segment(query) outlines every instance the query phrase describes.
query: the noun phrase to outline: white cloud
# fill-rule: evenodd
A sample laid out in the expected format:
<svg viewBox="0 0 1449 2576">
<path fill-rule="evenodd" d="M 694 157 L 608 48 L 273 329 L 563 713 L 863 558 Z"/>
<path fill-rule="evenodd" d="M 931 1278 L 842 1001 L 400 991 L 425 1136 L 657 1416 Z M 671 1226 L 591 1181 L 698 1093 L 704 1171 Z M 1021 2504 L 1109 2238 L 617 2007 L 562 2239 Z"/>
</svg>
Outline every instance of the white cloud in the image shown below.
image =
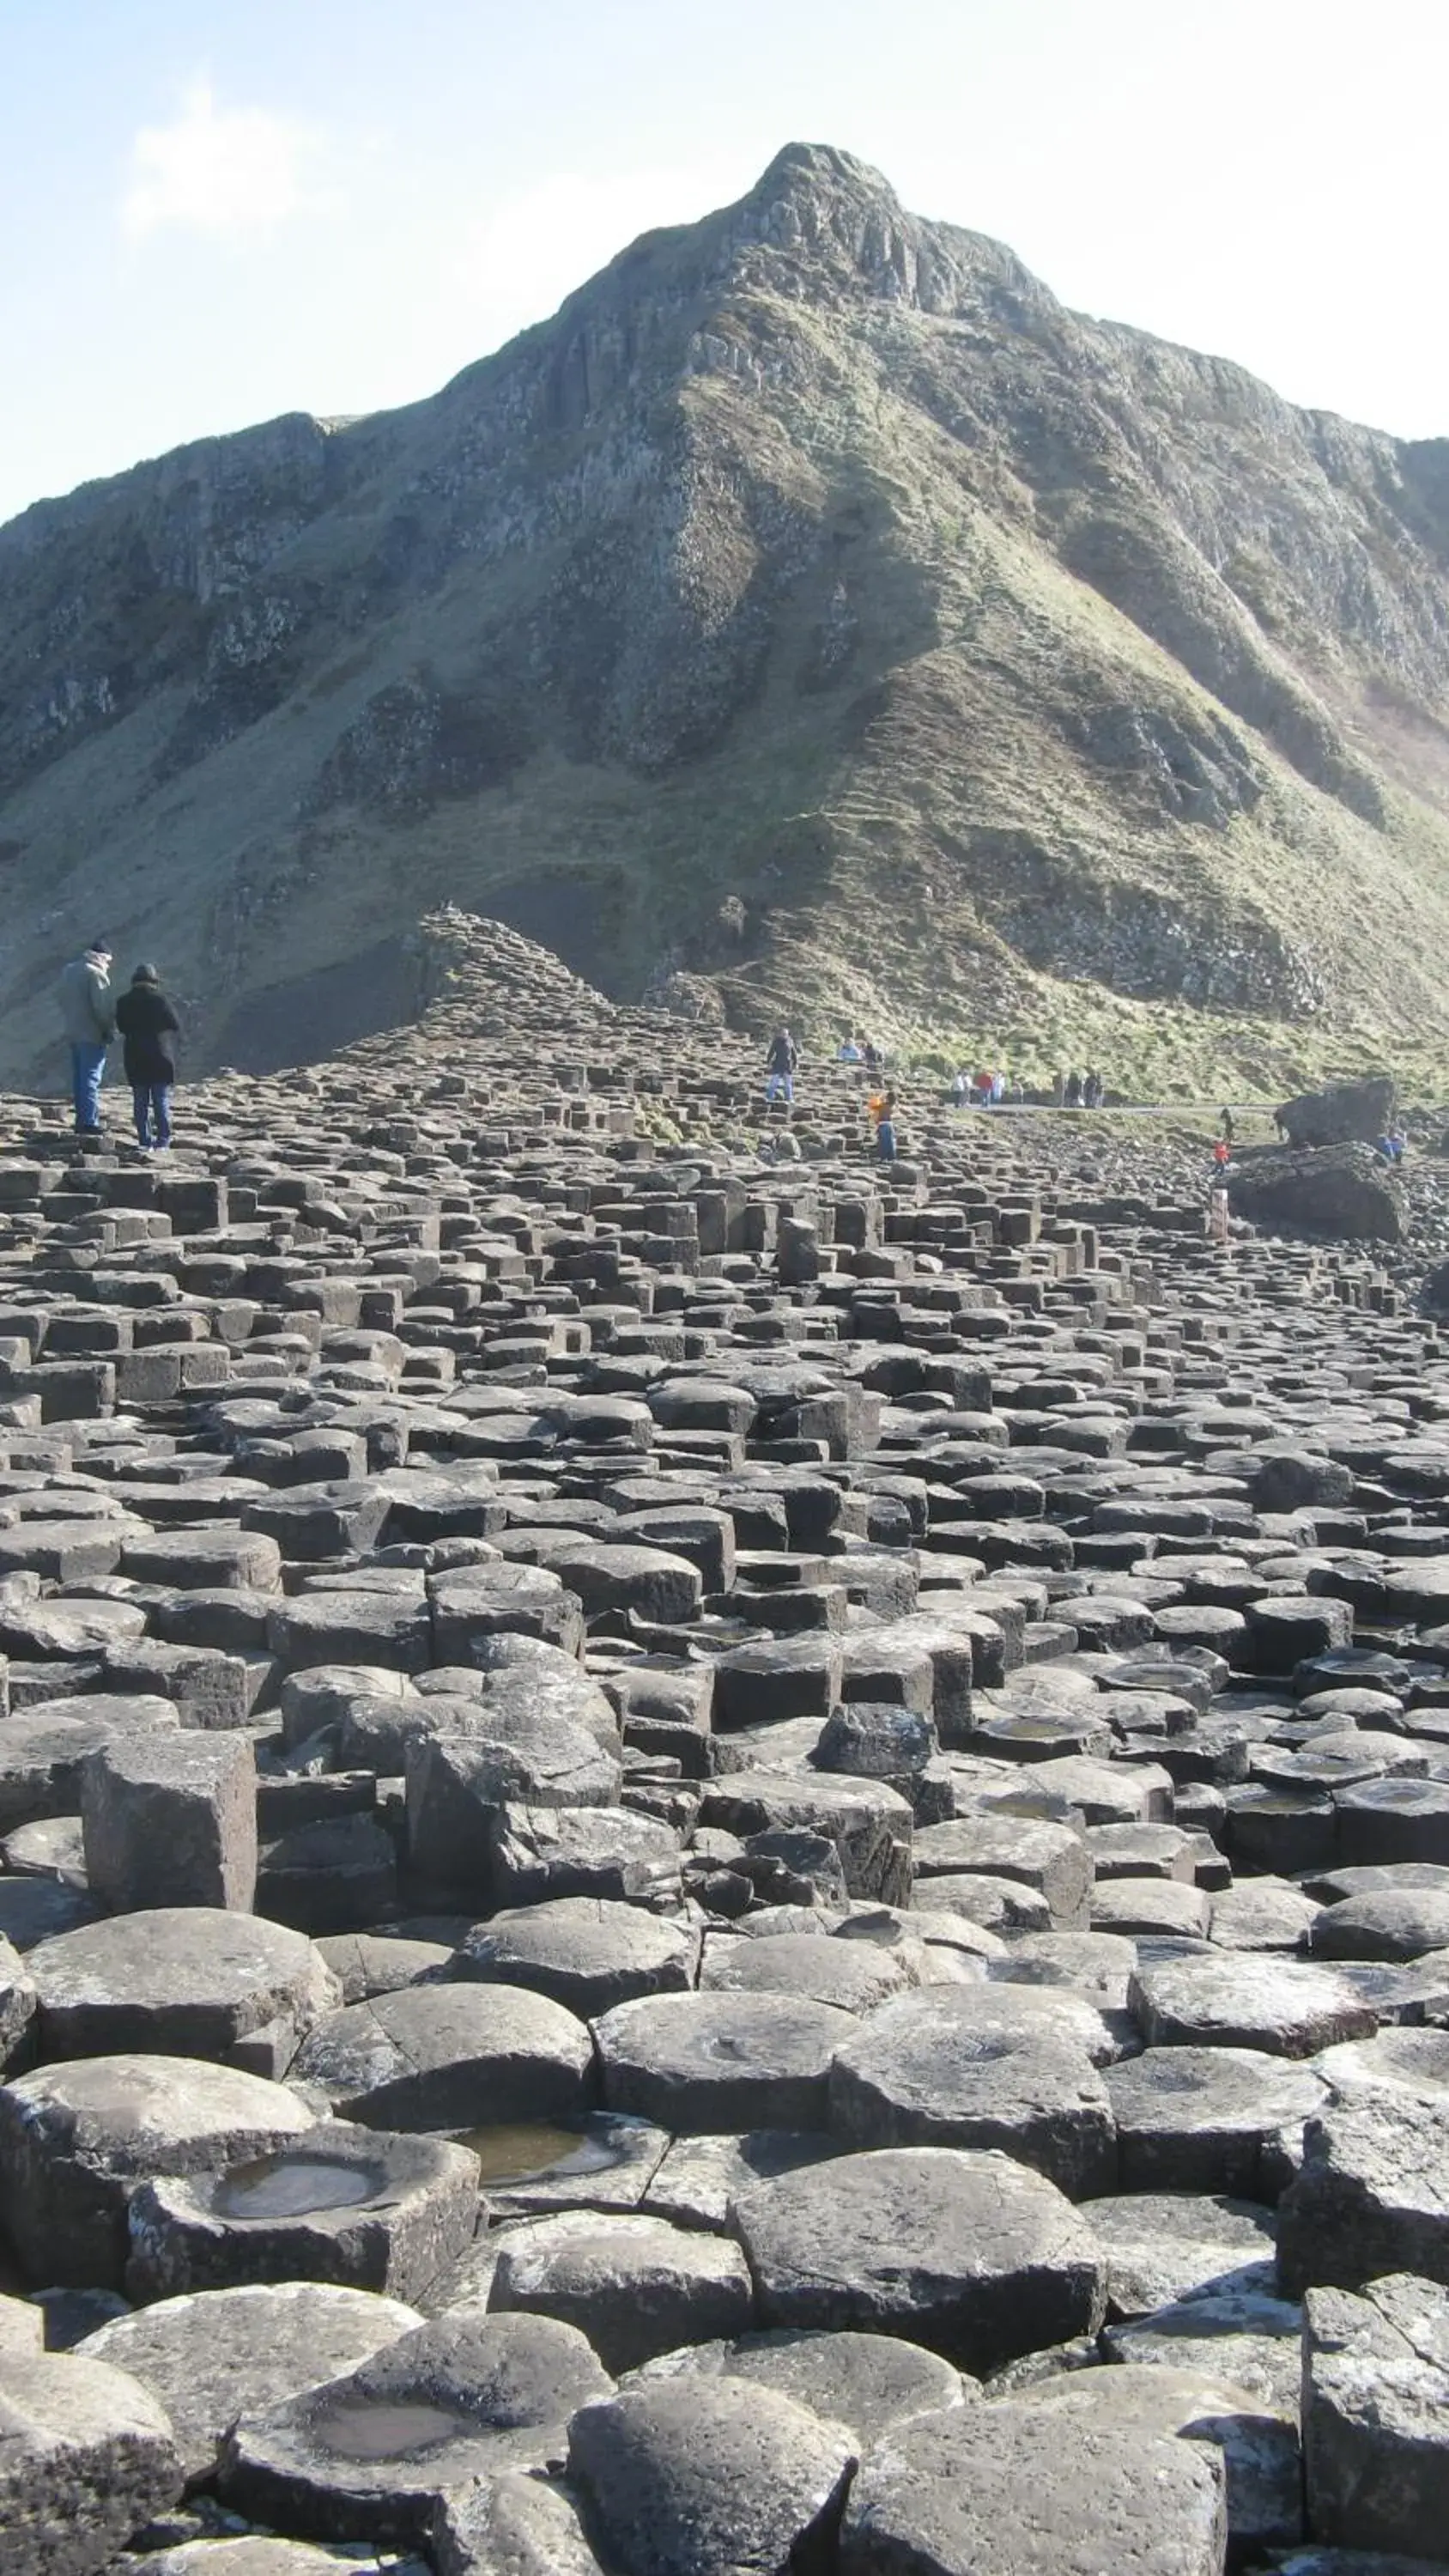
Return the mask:
<svg viewBox="0 0 1449 2576">
<path fill-rule="evenodd" d="M 694 220 L 742 193 L 752 177 L 720 164 L 699 164 L 692 168 L 636 168 L 604 176 L 557 171 L 506 201 L 467 230 L 456 259 L 454 276 L 495 344 L 552 312 L 568 294 L 644 231 Z"/>
<path fill-rule="evenodd" d="M 128 184 L 121 205 L 122 227 L 131 240 L 141 241 L 170 226 L 229 239 L 269 234 L 294 217 L 327 210 L 337 199 L 322 183 L 328 142 L 323 130 L 300 119 L 259 109 L 219 108 L 208 80 L 193 83 L 172 123 L 141 128 L 132 145 Z"/>
</svg>

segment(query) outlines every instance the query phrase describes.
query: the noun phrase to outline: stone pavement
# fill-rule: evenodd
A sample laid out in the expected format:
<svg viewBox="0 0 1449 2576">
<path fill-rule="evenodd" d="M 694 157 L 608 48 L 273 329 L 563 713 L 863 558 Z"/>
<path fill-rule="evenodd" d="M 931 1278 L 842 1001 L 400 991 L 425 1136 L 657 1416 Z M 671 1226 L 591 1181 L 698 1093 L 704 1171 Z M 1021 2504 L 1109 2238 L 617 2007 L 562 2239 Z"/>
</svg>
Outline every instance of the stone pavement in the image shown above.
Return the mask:
<svg viewBox="0 0 1449 2576">
<path fill-rule="evenodd" d="M 1443 2552 L 1449 2456 L 1449 1347 L 1364 1251 L 1207 1232 L 1205 1172 L 1168 1142 L 905 1108 L 903 1161 L 873 1169 L 855 1079 L 806 1071 L 790 1160 L 760 1159 L 760 1092 L 732 1039 L 603 1002 L 526 941 L 453 917 L 451 977 L 424 1022 L 299 1076 L 183 1092 L 174 1154 L 79 1153 L 36 1104 L 0 1104 L 0 2219 L 0 2570 L 304 2576 L 389 2565 L 446 2576 L 763 2576 L 763 2571 L 1191 2571 L 1279 2563 L 1320 2576 Z"/>
</svg>

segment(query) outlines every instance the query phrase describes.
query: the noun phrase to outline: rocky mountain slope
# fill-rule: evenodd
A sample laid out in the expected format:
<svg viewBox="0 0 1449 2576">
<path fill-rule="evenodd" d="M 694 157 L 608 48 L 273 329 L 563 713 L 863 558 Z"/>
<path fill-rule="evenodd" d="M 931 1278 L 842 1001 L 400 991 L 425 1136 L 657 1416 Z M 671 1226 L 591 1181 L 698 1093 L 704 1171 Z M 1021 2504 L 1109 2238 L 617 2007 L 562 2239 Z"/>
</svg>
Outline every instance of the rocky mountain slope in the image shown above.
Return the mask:
<svg viewBox="0 0 1449 2576">
<path fill-rule="evenodd" d="M 792 145 L 736 207 L 637 243 L 544 323 L 411 409 L 337 425 L 295 415 L 36 506 L 0 532 L 0 1077 L 33 1080 L 53 1064 L 51 977 L 65 954 L 104 925 L 120 957 L 158 953 L 193 1012 L 196 1063 L 283 1064 L 408 1014 L 416 1000 L 405 934 L 440 900 L 497 913 L 625 997 L 682 968 L 749 1026 L 785 1005 L 820 1036 L 853 1015 L 905 1044 L 992 1045 L 1025 1070 L 1080 1047 L 1153 1079 L 1286 1078 L 1315 1064 L 1449 1032 L 1449 441 L 1411 444 L 1287 405 L 1236 367 L 1069 313 L 999 244 L 906 215 L 881 177 L 834 150 Z"/>
</svg>

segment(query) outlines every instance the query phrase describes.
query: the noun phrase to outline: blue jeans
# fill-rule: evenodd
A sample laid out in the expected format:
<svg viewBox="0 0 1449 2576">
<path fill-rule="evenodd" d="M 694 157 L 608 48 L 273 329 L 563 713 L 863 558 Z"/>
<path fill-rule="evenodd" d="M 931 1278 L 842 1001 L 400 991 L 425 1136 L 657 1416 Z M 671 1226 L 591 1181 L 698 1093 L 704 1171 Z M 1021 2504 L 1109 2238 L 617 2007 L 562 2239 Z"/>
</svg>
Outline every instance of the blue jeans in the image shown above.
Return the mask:
<svg viewBox="0 0 1449 2576">
<path fill-rule="evenodd" d="M 78 1133 L 100 1132 L 100 1093 L 106 1063 L 107 1049 L 103 1043 L 71 1044 L 71 1055 L 75 1125 Z"/>
<path fill-rule="evenodd" d="M 152 1084 L 136 1083 L 132 1085 L 133 1105 L 138 1138 L 143 1148 L 153 1143 L 159 1147 L 167 1147 L 171 1140 L 170 1109 L 171 1087 L 163 1083 Z"/>
<path fill-rule="evenodd" d="M 773 1104 L 777 1097 L 783 1096 L 788 1105 L 794 1102 L 793 1075 L 788 1072 L 771 1071 L 767 1074 L 766 1089 L 767 1104 Z"/>
</svg>

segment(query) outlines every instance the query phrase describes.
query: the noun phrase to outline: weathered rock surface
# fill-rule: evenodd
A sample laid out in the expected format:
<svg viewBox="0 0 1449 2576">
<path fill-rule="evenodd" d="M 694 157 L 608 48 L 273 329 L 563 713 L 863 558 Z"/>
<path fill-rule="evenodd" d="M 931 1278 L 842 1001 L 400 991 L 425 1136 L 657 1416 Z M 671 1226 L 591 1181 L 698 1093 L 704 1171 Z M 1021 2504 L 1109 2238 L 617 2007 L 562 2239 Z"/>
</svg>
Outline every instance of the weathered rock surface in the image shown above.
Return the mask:
<svg viewBox="0 0 1449 2576">
<path fill-rule="evenodd" d="M 1139 2428 L 1130 2444 L 1105 2442 L 1094 2427 L 1062 2409 L 1006 2404 L 926 2417 L 896 2432 L 863 2465 L 849 2500 L 840 2564 L 852 2576 L 882 2576 L 903 2566 L 936 2576 L 987 2566 L 1008 2576 L 1047 2564 L 1069 2576 L 1087 2576 L 1129 2554 L 1133 2565 L 1175 2576 L 1222 2569 L 1226 2529 L 1225 2481 L 1220 2460 L 1207 2446 Z M 1141 2512 L 1144 2480 L 1153 2498 L 1150 2518 Z"/>
<path fill-rule="evenodd" d="M 85 2576 L 108 2565 L 126 2540 L 181 2493 L 182 2469 L 169 2419 L 155 2397 L 135 2379 L 99 2360 L 46 2354 L 0 2365 L 0 2564 L 9 2576 L 44 2570 L 47 2576 Z"/>
<path fill-rule="evenodd" d="M 124 2055 L 90 2057 L 41 2069 L 0 2088 L 0 2165 L 7 2236 L 31 2282 L 120 2288 L 129 2251 L 128 2212 L 136 2188 L 156 2174 L 178 2177 L 277 2152 L 311 2132 L 316 2115 L 293 2091 L 251 2074 L 173 2058 Z"/>
<path fill-rule="evenodd" d="M 921 2342 L 979 2376 L 1016 2355 L 1095 2330 L 1103 2314 L 1104 2282 L 1091 2240 L 1056 2187 L 1001 2156 L 930 2148 L 862 2154 L 753 2187 L 736 2202 L 736 2219 L 756 2285 L 761 2320 L 771 2326 L 884 2330 Z"/>
<path fill-rule="evenodd" d="M 419 2296 L 471 2245 L 478 2217 L 478 2165 L 469 2149 L 435 2138 L 414 2138 L 329 2120 L 277 2152 L 192 2177 L 166 2175 L 141 2184 L 130 2201 L 127 2288 L 140 2299 L 236 2284 L 308 2279 L 411 2298 Z"/>
<path fill-rule="evenodd" d="M 76 2347 L 77 2357 L 107 2363 L 148 2387 L 166 2412 L 188 2483 L 208 2477 L 216 2465 L 224 2436 L 237 2418 L 341 2375 L 423 2323 L 417 2312 L 399 2301 L 356 2290 L 296 2282 L 217 2289 L 160 2301 L 102 2327 Z"/>
<path fill-rule="evenodd" d="M 1442 2548 L 1443 2519 L 1449 2496 L 1449 2444 L 1443 2422 L 1449 2367 L 1449 2292 L 1407 2275 L 1389 2275 L 1369 2284 L 1361 2296 L 1326 2287 L 1308 2292 L 1304 2320 L 1304 2453 L 1309 2513 L 1314 2534 L 1333 2547 L 1427 2558 Z"/>
<path fill-rule="evenodd" d="M 582 2408 L 569 2428 L 569 2471 L 586 2498 L 607 2559 L 631 2576 L 668 2567 L 680 2576 L 745 2576 L 750 2569 L 808 2563 L 829 2549 L 854 2464 L 850 2440 L 841 2427 L 770 2388 L 729 2376 L 716 2384 L 707 2416 L 689 2380 L 632 2388 L 611 2401 Z"/>
<path fill-rule="evenodd" d="M 222 2492 L 250 2515 L 316 2536 L 423 2542 L 442 2500 L 512 2465 L 544 2467 L 563 2458 L 566 2422 L 588 2401 L 607 2395 L 612 2385 L 581 2334 L 559 2321 L 521 2316 L 485 2317 L 474 2312 L 419 2327 L 349 2373 L 241 2419 L 224 2446 Z"/>
</svg>

